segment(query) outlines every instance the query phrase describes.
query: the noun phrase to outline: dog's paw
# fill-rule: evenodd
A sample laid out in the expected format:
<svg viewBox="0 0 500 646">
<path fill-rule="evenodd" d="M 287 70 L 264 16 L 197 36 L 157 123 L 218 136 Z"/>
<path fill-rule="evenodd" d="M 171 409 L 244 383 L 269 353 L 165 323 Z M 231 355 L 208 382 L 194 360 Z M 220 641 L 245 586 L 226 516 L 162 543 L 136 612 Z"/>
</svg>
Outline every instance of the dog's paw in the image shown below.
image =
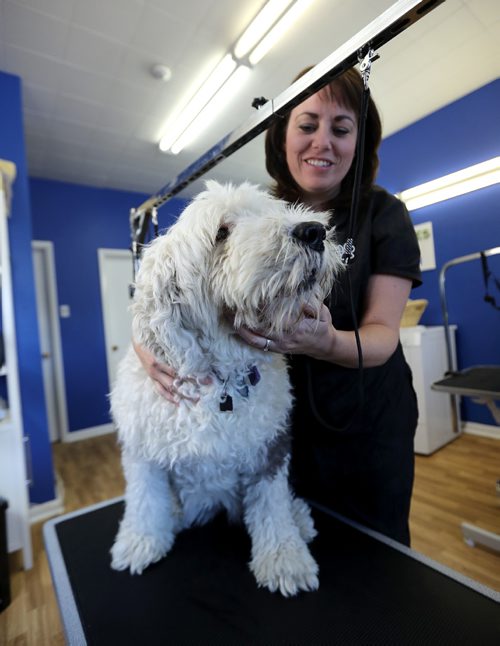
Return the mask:
<svg viewBox="0 0 500 646">
<path fill-rule="evenodd" d="M 145 568 L 158 561 L 165 556 L 170 549 L 174 541 L 174 535 L 172 534 L 161 539 L 151 535 L 141 535 L 121 526 L 121 528 L 111 549 L 111 557 L 112 555 L 111 567 L 116 570 L 124 570 L 129 569 L 131 574 L 141 574 Z"/>
<path fill-rule="evenodd" d="M 307 544 L 315 538 L 317 534 L 311 514 L 309 505 L 301 498 L 295 498 L 292 502 L 292 513 L 294 521 L 298 528 L 302 538 Z"/>
<path fill-rule="evenodd" d="M 296 595 L 299 591 L 311 591 L 319 588 L 318 567 L 304 542 L 297 543 L 293 541 L 279 546 L 274 550 L 259 554 L 255 554 L 250 565 L 259 586 L 266 587 L 272 592 L 279 590 L 285 597 Z"/>
</svg>

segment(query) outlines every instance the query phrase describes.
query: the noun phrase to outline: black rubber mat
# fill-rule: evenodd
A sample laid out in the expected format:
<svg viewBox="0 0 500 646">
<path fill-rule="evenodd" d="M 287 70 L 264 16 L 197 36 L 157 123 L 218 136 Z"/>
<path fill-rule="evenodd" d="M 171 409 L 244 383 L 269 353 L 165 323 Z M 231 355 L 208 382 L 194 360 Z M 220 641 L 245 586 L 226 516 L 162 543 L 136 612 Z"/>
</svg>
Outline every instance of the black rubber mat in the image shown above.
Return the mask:
<svg viewBox="0 0 500 646">
<path fill-rule="evenodd" d="M 500 644 L 500 604 L 488 597 L 411 556 L 362 532 L 319 510 L 315 510 L 315 521 L 319 532 L 310 549 L 320 565 L 320 589 L 288 599 L 258 588 L 247 564 L 250 557 L 250 542 L 243 527 L 229 525 L 223 515 L 208 525 L 181 532 L 168 556 L 138 576 L 111 570 L 109 553 L 123 510 L 122 501 L 56 523 L 56 533 L 87 643 L 91 645 L 236 645 L 375 645 L 480 644 L 484 646 Z"/>
</svg>

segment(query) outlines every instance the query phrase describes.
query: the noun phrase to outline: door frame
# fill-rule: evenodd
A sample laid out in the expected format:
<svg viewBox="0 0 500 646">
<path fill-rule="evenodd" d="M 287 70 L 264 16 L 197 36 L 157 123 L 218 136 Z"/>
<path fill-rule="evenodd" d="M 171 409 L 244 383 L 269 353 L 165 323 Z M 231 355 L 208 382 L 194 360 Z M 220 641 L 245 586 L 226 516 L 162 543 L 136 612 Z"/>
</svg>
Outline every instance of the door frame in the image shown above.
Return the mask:
<svg viewBox="0 0 500 646">
<path fill-rule="evenodd" d="M 59 309 L 54 254 L 54 244 L 50 241 L 32 240 L 32 251 L 40 251 L 45 274 L 42 278 L 46 284 L 48 300 L 46 307 L 52 347 L 57 415 L 60 428 L 49 430 L 49 435 L 64 442 L 68 442 L 69 430 L 65 383 L 60 326 L 59 321 Z M 36 263 L 32 264 L 36 273 Z"/>
</svg>

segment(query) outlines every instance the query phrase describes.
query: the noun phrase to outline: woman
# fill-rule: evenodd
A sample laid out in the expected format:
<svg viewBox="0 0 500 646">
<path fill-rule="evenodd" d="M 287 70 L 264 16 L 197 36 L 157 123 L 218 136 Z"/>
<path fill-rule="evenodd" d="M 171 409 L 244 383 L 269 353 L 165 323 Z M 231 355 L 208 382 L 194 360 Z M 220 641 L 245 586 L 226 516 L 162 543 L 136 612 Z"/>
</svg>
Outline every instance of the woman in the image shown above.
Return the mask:
<svg viewBox="0 0 500 646">
<path fill-rule="evenodd" d="M 289 355 L 293 388 L 296 400 L 292 424 L 293 449 L 291 477 L 296 491 L 405 544 L 410 542 L 408 523 L 414 464 L 413 439 L 417 421 L 417 408 L 410 370 L 405 361 L 399 341 L 400 320 L 412 286 L 420 283 L 419 248 L 411 221 L 403 204 L 384 190 L 373 184 L 378 165 L 377 151 L 381 138 L 381 123 L 375 104 L 370 97 L 366 126 L 360 205 L 354 235 L 354 259 L 339 280 L 328 302 L 322 306 L 319 325 L 306 315 L 294 332 L 282 338 L 265 339 L 257 330 L 239 330 L 242 340 L 256 347 Z M 273 194 L 290 202 L 300 201 L 317 210 L 330 210 L 340 245 L 346 241 L 355 166 L 354 162 L 363 83 L 358 71 L 351 69 L 293 109 L 286 119 L 276 119 L 266 133 L 266 168 L 275 182 Z M 163 395 L 172 402 L 176 400 L 173 369 L 156 363 L 142 348 L 137 348 L 141 360 Z M 364 368 L 360 373 L 351 302 L 358 321 Z"/>
</svg>

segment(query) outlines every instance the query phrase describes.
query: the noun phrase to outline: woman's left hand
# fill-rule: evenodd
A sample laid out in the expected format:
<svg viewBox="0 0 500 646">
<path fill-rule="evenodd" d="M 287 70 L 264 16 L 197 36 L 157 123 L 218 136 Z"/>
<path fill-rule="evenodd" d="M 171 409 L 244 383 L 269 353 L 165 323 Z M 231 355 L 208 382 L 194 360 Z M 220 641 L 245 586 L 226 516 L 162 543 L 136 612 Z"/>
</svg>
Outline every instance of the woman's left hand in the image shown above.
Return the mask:
<svg viewBox="0 0 500 646">
<path fill-rule="evenodd" d="M 332 324 L 331 315 L 327 307 L 323 303 L 319 313 L 319 318 L 316 317 L 316 312 L 306 307 L 298 324 L 292 332 L 283 334 L 279 337 L 264 337 L 260 332 L 243 328 L 236 331 L 243 340 L 254 347 L 262 350 L 286 354 L 305 354 L 314 358 L 321 359 L 328 355 L 335 338 L 336 331 Z"/>
</svg>

